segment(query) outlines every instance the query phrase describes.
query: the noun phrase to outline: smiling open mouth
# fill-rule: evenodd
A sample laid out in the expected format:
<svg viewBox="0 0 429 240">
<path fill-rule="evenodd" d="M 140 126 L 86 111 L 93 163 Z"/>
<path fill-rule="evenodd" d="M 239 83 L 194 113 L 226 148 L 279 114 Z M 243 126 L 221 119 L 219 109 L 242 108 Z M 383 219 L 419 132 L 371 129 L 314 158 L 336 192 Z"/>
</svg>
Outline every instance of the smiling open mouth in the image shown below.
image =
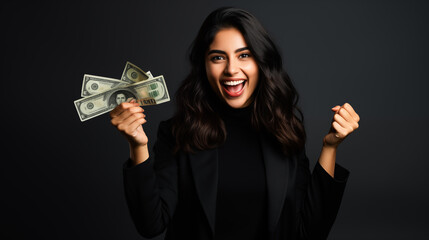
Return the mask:
<svg viewBox="0 0 429 240">
<path fill-rule="evenodd" d="M 237 97 L 241 95 L 243 93 L 246 80 L 238 80 L 234 81 L 222 81 L 221 84 L 224 90 L 229 96 L 233 97 Z"/>
</svg>

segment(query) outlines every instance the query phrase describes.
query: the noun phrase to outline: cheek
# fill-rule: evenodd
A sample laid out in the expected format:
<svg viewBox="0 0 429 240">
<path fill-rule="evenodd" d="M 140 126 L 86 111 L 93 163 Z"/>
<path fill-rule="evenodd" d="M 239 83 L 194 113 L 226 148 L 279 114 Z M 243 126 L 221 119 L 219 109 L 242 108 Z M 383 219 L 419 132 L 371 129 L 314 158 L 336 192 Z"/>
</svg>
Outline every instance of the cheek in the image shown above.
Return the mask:
<svg viewBox="0 0 429 240">
<path fill-rule="evenodd" d="M 257 64 L 255 63 L 257 62 L 253 62 L 251 69 L 252 67 L 252 70 L 251 70 L 254 77 L 257 78 L 258 78 L 259 74 L 259 68 Z"/>
<path fill-rule="evenodd" d="M 248 76 L 250 80 L 249 84 L 251 88 L 255 89 L 257 85 L 259 80 L 259 69 L 256 63 L 253 63 L 248 65 L 246 71 Z"/>
<path fill-rule="evenodd" d="M 252 76 L 257 75 L 259 70 L 258 66 L 255 60 L 253 59 L 251 60 L 249 60 L 243 63 L 242 62 L 241 68 L 249 77 Z"/>
<path fill-rule="evenodd" d="M 221 72 L 219 69 L 219 67 L 211 64 L 206 64 L 206 70 L 207 78 L 210 84 L 213 88 L 218 88 L 218 85 L 220 85 L 219 81 Z"/>
</svg>

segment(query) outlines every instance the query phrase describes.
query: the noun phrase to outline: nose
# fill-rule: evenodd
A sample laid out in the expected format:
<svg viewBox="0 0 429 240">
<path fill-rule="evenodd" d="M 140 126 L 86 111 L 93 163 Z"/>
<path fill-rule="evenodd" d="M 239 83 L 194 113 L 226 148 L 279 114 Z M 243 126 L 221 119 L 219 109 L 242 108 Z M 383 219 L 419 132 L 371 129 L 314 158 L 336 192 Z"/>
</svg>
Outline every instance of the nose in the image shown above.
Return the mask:
<svg viewBox="0 0 429 240">
<path fill-rule="evenodd" d="M 235 74 L 239 72 L 239 67 L 236 61 L 231 58 L 231 60 L 227 61 L 227 63 L 224 70 L 225 75 L 229 76 L 233 76 Z"/>
</svg>

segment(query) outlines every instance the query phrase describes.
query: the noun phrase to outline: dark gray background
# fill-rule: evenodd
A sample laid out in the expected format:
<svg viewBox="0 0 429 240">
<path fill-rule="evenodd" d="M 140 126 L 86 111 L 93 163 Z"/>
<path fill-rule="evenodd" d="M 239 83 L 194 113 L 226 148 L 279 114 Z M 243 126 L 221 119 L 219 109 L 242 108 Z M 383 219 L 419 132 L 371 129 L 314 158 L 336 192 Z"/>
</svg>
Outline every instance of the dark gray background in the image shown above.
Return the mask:
<svg viewBox="0 0 429 240">
<path fill-rule="evenodd" d="M 205 17 L 215 8 L 226 5 L 236 6 L 252 12 L 269 31 L 282 52 L 285 67 L 301 95 L 300 104 L 304 112 L 308 134 L 307 153 L 313 166 L 319 155 L 323 136 L 327 133 L 332 118 L 331 107 L 349 101 L 361 117 L 360 128 L 345 140 L 339 149 L 337 161 L 351 171 L 341 208 L 329 239 L 422 239 L 428 236 L 428 169 L 429 97 L 429 5 L 427 1 L 407 0 L 395 1 L 202 1 L 171 2 L 158 0 L 129 2 L 119 1 L 115 3 L 76 1 L 72 4 L 60 3 L 10 3 L 1 7 L 2 71 L 2 137 L 6 143 L 2 146 L 1 176 L 1 234 L 13 239 L 140 239 L 130 219 L 123 194 L 121 166 L 128 156 L 127 142 L 111 125 L 107 114 L 81 124 L 72 101 L 80 98 L 82 78 L 84 73 L 119 78 L 127 60 L 156 75 L 164 74 L 172 97 L 189 69 L 186 51 Z M 174 99 L 170 103 L 145 108 L 148 121 L 145 127 L 153 146 L 159 121 L 166 119 L 174 113 Z"/>
</svg>

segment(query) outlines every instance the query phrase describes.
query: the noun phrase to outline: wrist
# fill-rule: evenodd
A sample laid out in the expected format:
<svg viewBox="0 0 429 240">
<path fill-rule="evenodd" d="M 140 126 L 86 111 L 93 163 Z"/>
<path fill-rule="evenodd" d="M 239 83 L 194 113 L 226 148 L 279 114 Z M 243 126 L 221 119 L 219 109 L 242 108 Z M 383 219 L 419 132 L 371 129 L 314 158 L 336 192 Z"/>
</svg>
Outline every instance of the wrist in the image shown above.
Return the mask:
<svg viewBox="0 0 429 240">
<path fill-rule="evenodd" d="M 139 148 L 144 148 L 146 147 L 147 149 L 147 143 L 143 144 L 144 143 L 138 143 L 131 141 L 127 142 L 129 143 L 130 149 Z"/>
<path fill-rule="evenodd" d="M 337 149 L 336 146 L 330 145 L 326 145 L 324 144 L 321 151 L 319 159 L 319 163 L 326 172 L 332 177 L 334 177 L 335 167 L 336 157 L 336 153 Z"/>
<path fill-rule="evenodd" d="M 323 141 L 323 146 L 322 144 L 323 149 L 331 150 L 332 151 L 337 149 L 339 145 L 339 143 L 337 144 L 328 143 L 326 140 L 326 137 Z"/>
<path fill-rule="evenodd" d="M 324 143 L 322 147 L 324 149 L 328 151 L 337 151 L 338 145 L 332 145 Z"/>
<path fill-rule="evenodd" d="M 137 165 L 145 161 L 149 158 L 149 153 L 147 144 L 141 145 L 134 145 L 130 143 L 129 145 L 130 149 L 130 157 L 134 165 Z"/>
</svg>

